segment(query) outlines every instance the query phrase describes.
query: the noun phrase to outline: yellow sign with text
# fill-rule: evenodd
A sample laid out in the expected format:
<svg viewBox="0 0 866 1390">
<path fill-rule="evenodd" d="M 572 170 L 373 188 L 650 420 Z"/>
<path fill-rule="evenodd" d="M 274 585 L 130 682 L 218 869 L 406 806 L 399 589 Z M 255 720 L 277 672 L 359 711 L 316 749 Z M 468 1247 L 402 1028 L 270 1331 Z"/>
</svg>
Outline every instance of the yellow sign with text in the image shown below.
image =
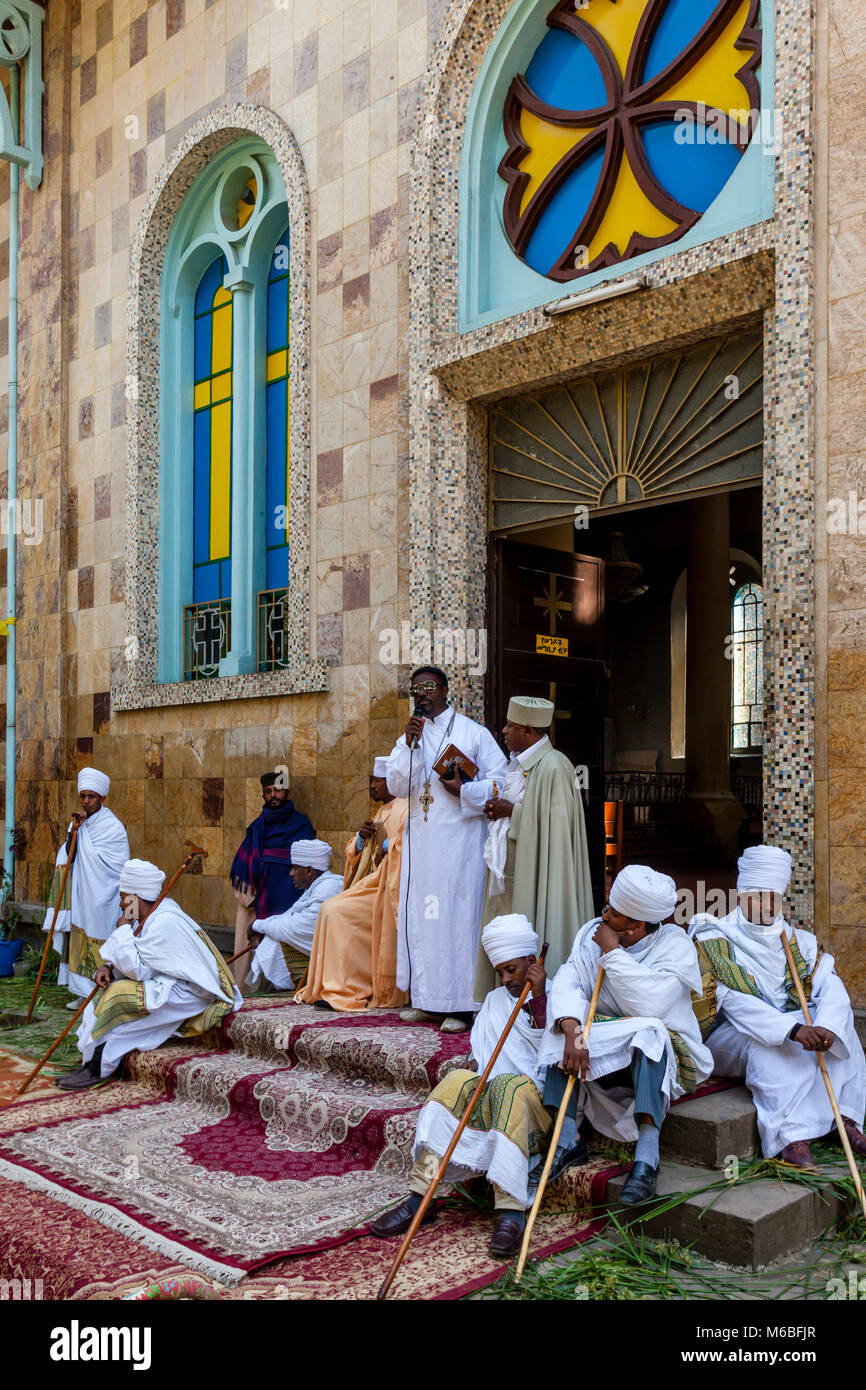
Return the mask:
<svg viewBox="0 0 866 1390">
<path fill-rule="evenodd" d="M 540 635 L 536 636 L 536 653 L 560 657 L 568 657 L 569 647 L 569 642 L 567 638 L 554 636 Z"/>
</svg>

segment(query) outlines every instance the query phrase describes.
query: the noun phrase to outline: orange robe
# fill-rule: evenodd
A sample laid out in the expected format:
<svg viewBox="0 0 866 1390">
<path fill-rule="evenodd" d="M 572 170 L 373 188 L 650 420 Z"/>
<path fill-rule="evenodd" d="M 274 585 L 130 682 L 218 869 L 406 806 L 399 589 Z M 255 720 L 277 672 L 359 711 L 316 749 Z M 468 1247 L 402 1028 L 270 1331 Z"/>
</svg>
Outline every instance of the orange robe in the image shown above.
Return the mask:
<svg viewBox="0 0 866 1390">
<path fill-rule="evenodd" d="M 389 850 L 380 864 L 373 867 L 367 841 L 359 854 L 354 836 L 346 850 L 345 890 L 323 903 L 317 920 L 306 985 L 295 995 L 296 1002 L 310 1004 L 322 999 L 339 1011 L 356 1011 L 371 1007 L 398 1007 L 406 1003 L 407 995 L 396 988 L 397 921 L 401 864 L 402 832 L 408 804 L 402 797 L 380 807 L 372 819 L 383 824 L 384 837 L 389 840 Z"/>
</svg>

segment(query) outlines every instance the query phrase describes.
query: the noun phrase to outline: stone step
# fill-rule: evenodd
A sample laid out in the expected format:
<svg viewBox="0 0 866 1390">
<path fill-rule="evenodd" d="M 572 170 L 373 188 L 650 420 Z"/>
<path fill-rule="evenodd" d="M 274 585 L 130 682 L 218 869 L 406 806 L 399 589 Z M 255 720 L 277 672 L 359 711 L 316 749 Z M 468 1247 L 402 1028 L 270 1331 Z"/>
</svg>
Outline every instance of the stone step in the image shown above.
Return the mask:
<svg viewBox="0 0 866 1390">
<path fill-rule="evenodd" d="M 659 1176 L 658 1197 L 686 1191 L 694 1194 L 673 1209 L 641 1225 L 649 1236 L 671 1236 L 715 1261 L 741 1267 L 762 1268 L 811 1244 L 842 1215 L 842 1204 L 828 1187 L 822 1197 L 798 1183 L 763 1179 L 738 1186 L 720 1196 L 718 1189 L 708 1192 L 698 1191 L 719 1180 L 718 1170 L 663 1159 Z M 618 1201 L 625 1178 L 625 1174 L 608 1184 L 608 1207 L 621 1220 L 640 1213 L 640 1208 L 622 1208 Z"/>
<path fill-rule="evenodd" d="M 746 1086 L 741 1085 L 731 1089 L 683 1101 L 670 1108 L 661 1131 L 660 1146 L 663 1157 L 715 1170 L 719 1176 L 729 1158 L 747 1159 L 759 1155 L 760 1149 L 755 1107 Z"/>
</svg>

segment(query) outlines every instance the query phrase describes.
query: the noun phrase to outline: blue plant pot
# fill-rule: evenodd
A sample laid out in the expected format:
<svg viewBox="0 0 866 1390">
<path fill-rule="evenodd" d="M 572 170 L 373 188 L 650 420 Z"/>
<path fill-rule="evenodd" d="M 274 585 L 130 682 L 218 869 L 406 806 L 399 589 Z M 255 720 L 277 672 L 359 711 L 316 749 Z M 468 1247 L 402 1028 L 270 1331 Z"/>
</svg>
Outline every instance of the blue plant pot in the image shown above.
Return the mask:
<svg viewBox="0 0 866 1390">
<path fill-rule="evenodd" d="M 10 941 L 0 941 L 0 977 L 13 976 L 13 964 L 23 953 L 25 942 L 21 940 L 12 940 Z"/>
</svg>

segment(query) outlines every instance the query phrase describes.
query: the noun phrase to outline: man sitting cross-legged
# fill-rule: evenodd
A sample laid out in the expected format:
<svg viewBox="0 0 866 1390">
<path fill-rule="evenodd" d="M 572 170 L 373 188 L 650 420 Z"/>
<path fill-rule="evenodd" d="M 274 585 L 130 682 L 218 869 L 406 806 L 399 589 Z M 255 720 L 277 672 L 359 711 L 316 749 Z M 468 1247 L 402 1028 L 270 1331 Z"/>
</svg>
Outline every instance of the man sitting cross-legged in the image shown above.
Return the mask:
<svg viewBox="0 0 866 1390">
<path fill-rule="evenodd" d="M 837 1136 L 832 1109 L 814 1052 L 824 1053 L 828 1072 L 854 1153 L 866 1157 L 866 1139 L 860 1129 L 866 1105 L 866 1060 L 856 1032 L 849 996 L 835 971 L 833 957 L 821 950 L 812 932 L 790 928 L 781 913 L 791 874 L 791 856 L 779 848 L 761 845 L 746 850 L 739 861 L 737 909 L 719 920 L 703 913 L 693 919 L 689 929 L 697 945 L 704 982 L 701 1019 L 718 1075 L 744 1077 L 756 1107 L 763 1154 L 804 1168 L 813 1164 L 808 1141 L 827 1135 Z M 812 1016 L 812 1027 L 805 1022 L 781 939 L 785 931 Z"/>
<path fill-rule="evenodd" d="M 543 966 L 537 960 L 538 939 L 526 916 L 510 915 L 494 919 L 482 932 L 482 944 L 500 980 L 500 986 L 488 994 L 471 1030 L 471 1056 L 479 1073 L 487 1064 L 527 980 L 531 982 L 531 997 L 513 1026 L 486 1085 L 485 1091 L 458 1143 L 444 1179 L 453 1183 L 484 1173 L 493 1185 L 496 1214 L 490 1247 L 491 1253 L 506 1257 L 518 1251 L 525 1225 L 530 1163 L 545 1151 L 552 1122 L 542 1105 L 536 1078 L 538 1047 L 545 1021 L 547 980 Z M 371 1232 L 381 1237 L 402 1234 L 408 1227 L 433 1177 L 477 1086 L 479 1077 L 471 1070 L 451 1071 L 430 1095 L 419 1116 L 413 1150 L 414 1164 L 410 1177 L 410 1193 L 398 1207 L 376 1220 Z M 431 1205 L 423 1221 L 435 1220 L 436 1208 Z"/>
<path fill-rule="evenodd" d="M 644 866 L 631 865 L 616 875 L 604 913 L 579 930 L 570 956 L 553 979 L 548 1008 L 549 1019 L 538 1062 L 548 1066 L 543 1103 L 556 1111 L 563 1098 L 567 1075 L 577 1076 L 582 1084 L 574 1087 L 567 1114 L 578 1122 L 586 1116 L 596 1130 L 608 1137 L 637 1143 L 635 1160 L 619 1200 L 631 1206 L 656 1193 L 659 1159 L 659 1131 L 671 1100 L 691 1091 L 712 1073 L 712 1056 L 703 1044 L 692 1004 L 692 992 L 700 993 L 700 969 L 694 948 L 683 928 L 663 921 L 674 912 L 677 894 L 673 879 Z M 596 1013 L 587 1043 L 582 1033 L 599 968 L 605 970 Z M 554 1160 L 557 1170 L 563 1166 L 559 1152 Z"/>
<path fill-rule="evenodd" d="M 299 986 L 307 969 L 320 909 L 323 903 L 343 890 L 343 878 L 329 871 L 332 847 L 321 840 L 298 840 L 291 847 L 291 877 L 300 895 L 295 903 L 285 911 L 262 919 L 255 919 L 249 928 L 249 940 L 256 945 L 247 982 L 256 987 L 264 977 L 278 990 L 289 990 Z"/>
<path fill-rule="evenodd" d="M 123 921 L 100 948 L 103 961 L 94 979 L 103 989 L 84 1011 L 77 1038 L 84 1065 L 79 1070 L 58 1079 L 56 1085 L 63 1090 L 83 1090 L 112 1076 L 127 1052 L 154 1049 L 173 1035 L 192 1036 L 216 1027 L 227 1014 L 241 1007 L 242 1000 L 222 957 L 196 923 L 169 897 L 154 907 L 166 875 L 150 862 L 133 859 L 124 865 L 119 882 Z M 146 917 L 140 933 L 136 937 L 132 927 Z"/>
</svg>

